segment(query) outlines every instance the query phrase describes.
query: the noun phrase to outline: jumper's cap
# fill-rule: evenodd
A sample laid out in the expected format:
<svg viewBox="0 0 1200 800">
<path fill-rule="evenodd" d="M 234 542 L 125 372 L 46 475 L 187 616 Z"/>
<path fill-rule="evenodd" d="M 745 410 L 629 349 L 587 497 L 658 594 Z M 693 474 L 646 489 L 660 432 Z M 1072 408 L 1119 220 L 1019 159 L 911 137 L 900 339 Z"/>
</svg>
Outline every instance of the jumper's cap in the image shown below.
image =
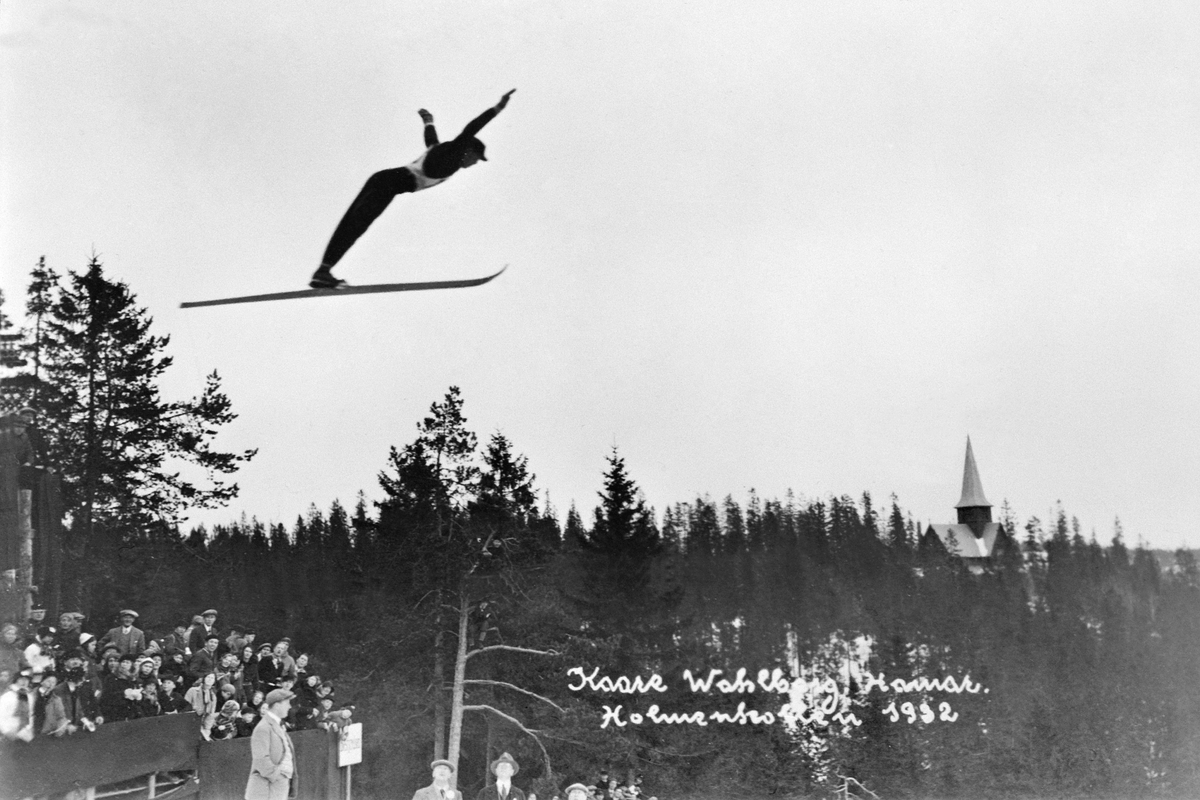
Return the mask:
<svg viewBox="0 0 1200 800">
<path fill-rule="evenodd" d="M 485 144 L 479 139 L 471 136 L 467 141 L 467 150 L 477 152 L 481 161 L 487 161 L 485 153 Z"/>
</svg>

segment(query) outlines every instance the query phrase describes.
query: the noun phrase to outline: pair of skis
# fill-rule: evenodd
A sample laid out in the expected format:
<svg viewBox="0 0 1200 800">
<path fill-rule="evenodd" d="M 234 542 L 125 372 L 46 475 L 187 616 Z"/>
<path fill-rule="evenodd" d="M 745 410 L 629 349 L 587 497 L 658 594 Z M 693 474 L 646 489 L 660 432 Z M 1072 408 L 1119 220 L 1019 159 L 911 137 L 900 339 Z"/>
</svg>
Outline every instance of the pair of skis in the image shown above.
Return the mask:
<svg viewBox="0 0 1200 800">
<path fill-rule="evenodd" d="M 474 287 L 488 283 L 506 270 L 507 264 L 496 273 L 480 278 L 461 280 L 382 284 L 351 286 L 334 289 L 313 289 L 208 300 L 185 302 L 181 304 L 181 308 L 192 308 L 279 300 L 381 293 Z"/>
</svg>

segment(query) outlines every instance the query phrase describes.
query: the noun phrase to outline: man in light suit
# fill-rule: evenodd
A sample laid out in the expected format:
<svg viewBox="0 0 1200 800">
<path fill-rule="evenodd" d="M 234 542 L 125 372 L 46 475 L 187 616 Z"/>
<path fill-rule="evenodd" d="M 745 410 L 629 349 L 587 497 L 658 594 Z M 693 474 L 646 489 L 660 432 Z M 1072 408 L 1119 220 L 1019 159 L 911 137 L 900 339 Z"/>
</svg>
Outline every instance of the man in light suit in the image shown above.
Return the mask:
<svg viewBox="0 0 1200 800">
<path fill-rule="evenodd" d="M 130 654 L 140 656 L 146 648 L 146 641 L 143 631 L 133 626 L 138 616 L 137 612 L 130 609 L 125 609 L 120 612 L 121 627 L 111 628 L 99 642 L 101 650 L 107 643 L 115 646 L 121 655 Z"/>
<path fill-rule="evenodd" d="M 413 800 L 455 800 L 457 795 L 455 791 L 450 785 L 450 778 L 454 770 L 453 765 L 447 760 L 440 759 L 432 762 L 430 766 L 432 771 L 432 785 L 418 789 L 414 795 Z"/>
<path fill-rule="evenodd" d="M 483 788 L 476 796 L 476 800 L 525 800 L 525 796 L 522 790 L 512 784 L 512 778 L 519 770 L 519 766 L 510 754 L 505 752 L 491 764 L 490 770 L 496 777 L 496 782 Z"/>
<path fill-rule="evenodd" d="M 295 766 L 293 745 L 282 723 L 290 711 L 291 701 L 295 696 L 292 692 L 276 688 L 265 697 L 263 716 L 254 729 L 251 738 L 252 765 L 244 796 L 245 800 L 288 800 Z"/>
</svg>

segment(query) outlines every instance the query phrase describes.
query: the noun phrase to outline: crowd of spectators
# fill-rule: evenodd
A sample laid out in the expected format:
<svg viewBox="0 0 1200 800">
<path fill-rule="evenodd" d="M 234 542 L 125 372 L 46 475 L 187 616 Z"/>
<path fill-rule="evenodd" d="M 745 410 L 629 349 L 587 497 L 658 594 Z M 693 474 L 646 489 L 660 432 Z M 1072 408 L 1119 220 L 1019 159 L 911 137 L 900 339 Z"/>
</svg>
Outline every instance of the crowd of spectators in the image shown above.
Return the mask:
<svg viewBox="0 0 1200 800">
<path fill-rule="evenodd" d="M 277 688 L 293 691 L 297 698 L 285 723 L 290 730 L 343 727 L 350 721 L 352 706 L 336 707 L 334 685 L 320 675 L 307 654 L 295 653 L 287 636 L 272 642 L 258 642 L 256 631 L 236 624 L 223 631 L 217 628 L 218 611 L 209 608 L 160 638 L 137 628 L 138 612 L 123 608 L 117 616 L 118 624 L 98 636 L 83 630 L 84 615 L 71 611 L 60 613 L 58 628 L 45 624 L 45 611 L 37 608 L 23 627 L 11 622 L 0 625 L 0 738 L 25 741 L 44 735 L 60 736 L 95 730 L 96 726 L 166 714 L 195 713 L 204 739 L 218 740 L 249 736 L 261 716 L 265 694 Z"/>
<path fill-rule="evenodd" d="M 551 795 L 551 800 L 603 800 L 658 800 L 657 796 L 647 796 L 643 788 L 643 779 L 641 775 L 635 775 L 631 772 L 623 785 L 616 776 L 611 776 L 607 770 L 602 770 L 596 780 L 589 784 L 577 783 L 570 785 L 560 793 L 556 792 Z M 527 794 L 527 800 L 536 800 L 537 796 L 531 792 Z"/>
</svg>

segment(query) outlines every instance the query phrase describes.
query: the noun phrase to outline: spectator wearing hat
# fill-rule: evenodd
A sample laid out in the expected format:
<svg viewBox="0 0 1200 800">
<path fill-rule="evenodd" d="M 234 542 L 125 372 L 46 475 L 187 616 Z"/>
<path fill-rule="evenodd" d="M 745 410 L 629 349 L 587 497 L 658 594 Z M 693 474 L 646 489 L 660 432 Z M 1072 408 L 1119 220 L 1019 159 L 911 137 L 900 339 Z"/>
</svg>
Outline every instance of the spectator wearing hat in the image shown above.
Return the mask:
<svg viewBox="0 0 1200 800">
<path fill-rule="evenodd" d="M 204 648 L 207 638 L 212 635 L 216 635 L 219 643 L 220 637 L 215 625 L 218 611 L 210 608 L 201 613 L 199 625 L 194 625 L 189 635 L 189 647 L 193 655 Z"/>
<path fill-rule="evenodd" d="M 476 800 L 525 800 L 524 792 L 512 783 L 512 779 L 519 770 L 519 766 L 509 753 L 505 752 L 490 765 L 490 771 L 496 778 L 496 782 L 483 788 L 476 796 Z"/>
<path fill-rule="evenodd" d="M 217 708 L 218 712 L 226 702 L 232 700 L 240 702 L 237 697 L 235 687 L 227 683 L 219 683 L 219 677 L 216 685 L 217 693 Z"/>
<path fill-rule="evenodd" d="M 240 707 L 237 701 L 231 699 L 225 702 L 213 720 L 209 730 L 209 739 L 217 741 L 235 738 L 237 734 L 237 725 L 240 714 Z"/>
<path fill-rule="evenodd" d="M 288 716 L 293 695 L 290 691 L 275 689 L 265 697 L 262 718 L 251 733 L 252 765 L 244 795 L 245 800 L 287 800 L 295 766 L 294 750 L 289 736 L 281 721 Z"/>
<path fill-rule="evenodd" d="M 110 629 L 101 639 L 99 644 L 102 649 L 109 644 L 114 644 L 122 655 L 127 654 L 140 655 L 146 648 L 146 641 L 143 631 L 133 626 L 138 616 L 137 612 L 131 609 L 124 609 L 119 614 L 121 626 Z"/>
<path fill-rule="evenodd" d="M 192 710 L 191 704 L 187 701 L 179 691 L 179 683 L 176 677 L 168 675 L 161 678 L 159 685 L 158 697 L 160 706 L 163 714 L 181 713 Z"/>
<path fill-rule="evenodd" d="M 439 759 L 431 762 L 432 782 L 429 786 L 418 789 L 412 800 L 454 800 L 456 793 L 449 783 L 455 769 L 449 760 Z"/>
<path fill-rule="evenodd" d="M 142 684 L 149 683 L 158 683 L 158 678 L 156 666 L 153 657 L 144 655 L 135 661 L 135 671 L 138 682 Z"/>
<path fill-rule="evenodd" d="M 2 691 L 17 673 L 22 669 L 27 666 L 24 662 L 24 654 L 18 643 L 19 635 L 19 627 L 14 623 L 4 623 L 0 628 L 0 691 Z"/>
<path fill-rule="evenodd" d="M 45 674 L 40 682 L 34 686 L 31 692 L 31 697 L 33 705 L 34 729 L 37 735 L 55 735 L 60 736 L 67 733 L 67 719 L 61 700 L 54 692 L 57 685 L 57 677 L 53 674 Z"/>
<path fill-rule="evenodd" d="M 161 644 L 164 653 L 170 652 L 176 650 L 183 652 L 188 649 L 188 627 L 183 624 L 177 624 L 174 628 L 172 632 L 163 638 Z"/>
<path fill-rule="evenodd" d="M 260 686 L 268 691 L 278 687 L 279 679 L 282 673 L 282 665 L 280 659 L 276 657 L 276 648 L 265 642 L 259 649 L 258 660 L 258 677 Z"/>
<path fill-rule="evenodd" d="M 79 639 L 80 643 L 80 649 L 84 655 L 86 660 L 93 664 L 97 664 L 99 660 L 98 649 L 98 641 L 92 633 L 80 633 Z"/>
<path fill-rule="evenodd" d="M 68 611 L 60 614 L 58 630 L 54 643 L 55 649 L 60 653 L 72 652 L 80 647 L 81 623 L 84 617 L 81 613 Z"/>
<path fill-rule="evenodd" d="M 35 640 L 37 630 L 45 624 L 46 609 L 39 603 L 35 602 L 30 611 L 30 615 L 25 622 L 20 634 L 20 641 L 22 647 L 26 646 Z"/>
<path fill-rule="evenodd" d="M 185 659 L 183 650 L 173 647 L 167 651 L 162 665 L 159 669 L 159 680 L 169 676 L 174 678 L 180 691 L 185 691 L 191 684 L 189 673 L 189 666 Z"/>
<path fill-rule="evenodd" d="M 332 697 L 327 697 L 320 700 L 316 712 L 315 722 L 317 726 L 329 730 L 340 730 L 349 725 L 354 709 L 353 705 L 334 710 Z"/>
<path fill-rule="evenodd" d="M 10 740 L 32 741 L 34 734 L 33 712 L 29 694 L 29 687 L 32 673 L 27 669 L 23 669 L 13 675 L 11 683 L 0 695 L 0 737 Z"/>
<path fill-rule="evenodd" d="M 217 660 L 216 651 L 219 644 L 219 637 L 216 633 L 212 633 L 206 639 L 202 647 L 198 651 L 194 652 L 189 663 L 189 674 L 195 681 L 209 673 L 215 673 L 217 669 Z"/>
<path fill-rule="evenodd" d="M 55 690 L 62 703 L 64 712 L 70 726 L 76 729 L 82 728 L 91 732 L 104 719 L 100 716 L 95 694 L 85 668 L 83 654 L 78 651 L 65 655 L 61 679 Z"/>
<path fill-rule="evenodd" d="M 131 654 L 123 654 L 118 657 L 118 666 L 115 673 L 109 673 L 104 679 L 100 702 L 101 711 L 108 722 L 115 722 L 137 718 L 139 711 L 139 704 L 143 696 L 140 685 L 137 680 L 134 667 L 135 657 Z"/>
<path fill-rule="evenodd" d="M 566 800 L 589 800 L 590 795 L 587 786 L 581 783 L 576 783 L 567 787 L 565 791 L 566 796 Z"/>
<path fill-rule="evenodd" d="M 229 632 L 223 639 L 218 649 L 218 653 L 222 655 L 232 652 L 236 654 L 240 654 L 240 647 L 244 632 L 244 627 L 240 625 L 232 625 Z"/>
<path fill-rule="evenodd" d="M 237 738 L 248 737 L 252 735 L 254 729 L 261 718 L 258 712 L 249 703 L 240 708 L 236 724 L 236 734 Z"/>
<path fill-rule="evenodd" d="M 118 674 L 121 655 L 117 648 L 109 646 L 104 651 L 100 661 L 98 672 L 99 677 L 102 683 L 107 680 L 109 676 Z"/>
<path fill-rule="evenodd" d="M 152 682 L 145 682 L 141 684 L 142 697 L 138 704 L 137 715 L 140 718 L 159 716 L 164 713 L 161 703 L 159 684 L 156 680 Z"/>
</svg>

